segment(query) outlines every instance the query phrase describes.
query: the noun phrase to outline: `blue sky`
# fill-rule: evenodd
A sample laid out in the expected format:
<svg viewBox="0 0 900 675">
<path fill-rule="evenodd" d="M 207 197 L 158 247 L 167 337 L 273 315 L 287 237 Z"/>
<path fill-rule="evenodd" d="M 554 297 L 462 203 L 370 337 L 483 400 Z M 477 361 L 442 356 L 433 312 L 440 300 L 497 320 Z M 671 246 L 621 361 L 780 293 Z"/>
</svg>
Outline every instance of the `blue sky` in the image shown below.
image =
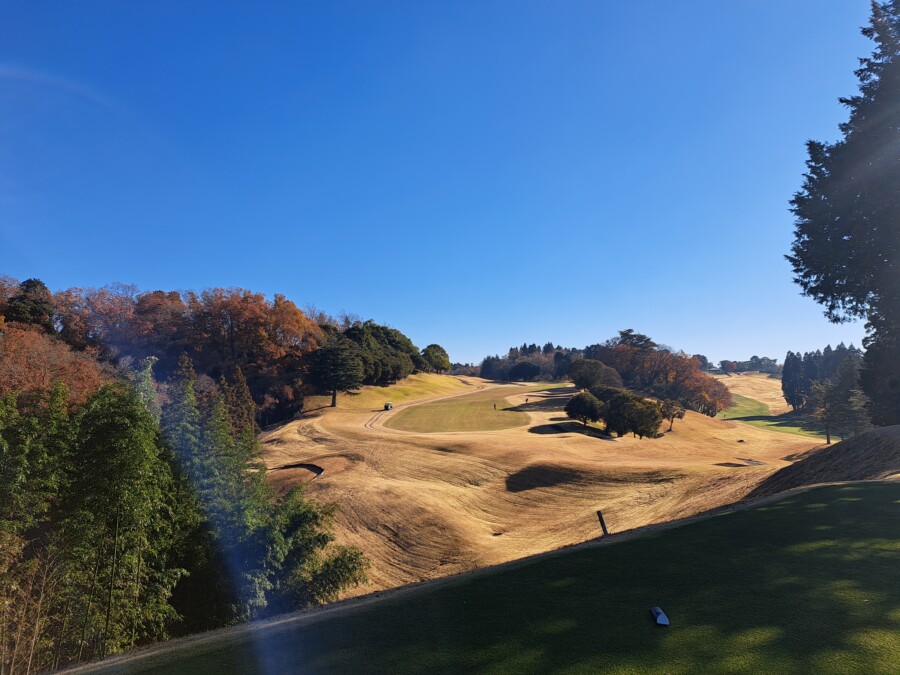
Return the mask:
<svg viewBox="0 0 900 675">
<path fill-rule="evenodd" d="M 296 2 L 260 9 L 256 3 L 7 2 L 0 5 L 0 271 L 21 278 L 37 276 L 54 289 L 128 281 L 146 290 L 242 286 L 336 313 L 345 309 L 405 331 L 420 347 L 439 341 L 456 361 L 474 361 L 524 341 L 584 347 L 629 327 L 713 360 L 771 356 L 862 339 L 863 325 L 830 326 L 813 300 L 801 297 L 784 256 L 793 237 L 788 201 L 801 184 L 806 139 L 834 140 L 845 112 L 836 99 L 856 92 L 853 70 L 871 46 L 858 32 L 868 16 L 868 0 L 537 2 Z"/>
</svg>

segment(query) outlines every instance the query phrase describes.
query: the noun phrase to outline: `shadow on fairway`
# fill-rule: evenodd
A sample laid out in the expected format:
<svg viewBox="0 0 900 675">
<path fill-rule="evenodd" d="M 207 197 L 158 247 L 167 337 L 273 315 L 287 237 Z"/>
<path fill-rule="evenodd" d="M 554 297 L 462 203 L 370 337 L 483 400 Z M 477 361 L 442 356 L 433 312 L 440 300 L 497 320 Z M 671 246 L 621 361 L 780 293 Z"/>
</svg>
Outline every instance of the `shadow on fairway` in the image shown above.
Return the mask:
<svg viewBox="0 0 900 675">
<path fill-rule="evenodd" d="M 754 415 L 727 417 L 727 421 L 736 421 L 750 423 L 764 423 L 769 427 L 776 429 L 782 428 L 791 430 L 798 429 L 812 433 L 824 433 L 822 428 L 806 417 L 791 413 L 787 413 L 782 415 Z"/>
<path fill-rule="evenodd" d="M 564 434 L 576 433 L 589 436 L 606 441 L 614 441 L 612 437 L 599 430 L 592 427 L 586 427 L 579 422 L 567 421 L 566 422 L 545 424 L 529 427 L 528 432 L 541 435 Z"/>
<path fill-rule="evenodd" d="M 562 484 L 577 482 L 583 478 L 582 472 L 570 468 L 547 465 L 536 465 L 527 467 L 507 477 L 506 482 L 507 491 L 515 493 L 543 487 L 550 487 Z"/>
</svg>

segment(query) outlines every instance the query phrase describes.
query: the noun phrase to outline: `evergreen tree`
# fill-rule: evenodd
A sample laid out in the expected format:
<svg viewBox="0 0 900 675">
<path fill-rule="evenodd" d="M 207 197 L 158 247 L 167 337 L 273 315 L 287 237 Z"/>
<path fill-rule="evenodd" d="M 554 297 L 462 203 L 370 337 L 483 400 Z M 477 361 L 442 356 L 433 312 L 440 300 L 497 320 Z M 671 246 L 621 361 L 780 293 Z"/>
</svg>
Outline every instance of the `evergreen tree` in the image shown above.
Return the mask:
<svg viewBox="0 0 900 675">
<path fill-rule="evenodd" d="M 168 598 L 182 571 L 171 565 L 170 556 L 177 539 L 168 497 L 172 488 L 172 476 L 157 442 L 157 425 L 138 394 L 126 385 L 114 384 L 101 389 L 82 411 L 72 459 L 72 481 L 61 502 L 66 513 L 60 530 L 71 560 L 65 583 L 69 603 L 74 603 L 72 633 L 61 637 L 77 660 L 123 650 L 138 641 L 165 637 L 165 625 L 175 617 Z"/>
<path fill-rule="evenodd" d="M 900 277 L 897 273 L 900 238 L 900 152 L 895 138 L 900 124 L 900 0 L 873 4 L 870 22 L 862 33 L 876 44 L 872 56 L 862 59 L 858 70 L 859 94 L 840 100 L 849 110 L 848 120 L 840 126 L 843 137 L 835 143 L 809 142 L 807 168 L 803 185 L 791 203 L 795 219 L 795 238 L 788 258 L 803 292 L 824 306 L 826 316 L 835 323 L 865 317 L 868 333 L 861 385 L 871 400 L 874 422 L 884 425 L 900 423 Z"/>
<path fill-rule="evenodd" d="M 581 389 L 588 389 L 599 386 L 616 387 L 622 387 L 622 380 L 617 371 L 596 360 L 590 359 L 579 359 L 572 362 L 569 367 L 568 374 L 574 384 Z"/>
<path fill-rule="evenodd" d="M 831 444 L 831 431 L 834 427 L 837 418 L 834 403 L 834 386 L 830 380 L 825 379 L 823 380 L 818 380 L 812 383 L 810 401 L 813 417 L 823 428 L 826 434 L 826 443 Z"/>
<path fill-rule="evenodd" d="M 571 398 L 565 405 L 565 411 L 568 417 L 578 420 L 586 427 L 588 422 L 595 422 L 602 418 L 604 414 L 604 404 L 590 393 L 586 392 L 582 392 Z"/>
<path fill-rule="evenodd" d="M 804 402 L 803 397 L 803 387 L 802 383 L 803 373 L 801 355 L 788 351 L 785 358 L 782 376 L 782 390 L 785 400 L 795 411 L 803 407 Z"/>
<path fill-rule="evenodd" d="M 866 429 L 869 425 L 865 395 L 860 389 L 859 380 L 860 360 L 852 355 L 847 355 L 837 371 L 832 390 L 832 404 L 835 428 L 842 438 L 858 433 Z"/>
<path fill-rule="evenodd" d="M 256 422 L 256 415 L 257 409 L 243 371 L 239 366 L 233 373 L 231 379 L 221 378 L 220 388 L 224 393 L 229 420 L 236 435 L 241 435 L 248 429 L 255 433 L 258 429 Z"/>
<path fill-rule="evenodd" d="M 341 339 L 333 339 L 310 355 L 309 378 L 310 382 L 320 390 L 330 392 L 332 397 L 331 406 L 336 408 L 338 392 L 346 392 L 356 390 L 362 385 L 364 377 L 364 370 L 358 354 L 358 350 L 349 340 Z"/>
<path fill-rule="evenodd" d="M 55 308 L 55 303 L 52 294 L 42 281 L 32 278 L 21 283 L 17 293 L 10 298 L 6 306 L 5 313 L 5 321 L 36 325 L 51 333 L 55 331 L 53 323 Z"/>
<path fill-rule="evenodd" d="M 422 350 L 422 356 L 432 370 L 436 372 L 444 372 L 450 370 L 450 359 L 448 354 L 444 348 L 436 344 L 431 344 Z"/>
</svg>

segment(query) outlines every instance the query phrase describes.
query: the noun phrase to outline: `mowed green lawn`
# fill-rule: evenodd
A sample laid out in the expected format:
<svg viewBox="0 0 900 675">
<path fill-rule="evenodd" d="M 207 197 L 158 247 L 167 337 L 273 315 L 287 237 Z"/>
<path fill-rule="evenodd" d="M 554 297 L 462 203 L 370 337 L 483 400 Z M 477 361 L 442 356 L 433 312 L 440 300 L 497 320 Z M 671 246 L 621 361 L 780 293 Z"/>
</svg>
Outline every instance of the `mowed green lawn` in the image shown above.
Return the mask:
<svg viewBox="0 0 900 675">
<path fill-rule="evenodd" d="M 455 581 L 419 594 L 387 600 L 303 627 L 282 626 L 223 642 L 205 653 L 192 653 L 192 647 L 142 663 L 167 673 L 465 673 L 898 673 L 900 649 L 900 483 L 875 483 L 821 488 L 757 508 L 735 512 L 619 544 L 569 552 L 496 573 Z M 660 604 L 673 622 L 669 629 L 654 626 L 647 609 Z"/>
<path fill-rule="evenodd" d="M 538 390 L 547 386 L 526 387 L 519 386 L 499 387 L 433 402 L 418 405 L 399 411 L 385 421 L 385 426 L 389 428 L 420 433 L 500 430 L 528 424 L 529 418 L 527 414 L 519 410 L 507 401 L 505 397 Z"/>
<path fill-rule="evenodd" d="M 732 392 L 733 406 L 718 414 L 717 417 L 742 422 L 770 430 L 824 440 L 825 434 L 804 428 L 805 419 L 794 414 L 772 415 L 764 403 Z"/>
</svg>

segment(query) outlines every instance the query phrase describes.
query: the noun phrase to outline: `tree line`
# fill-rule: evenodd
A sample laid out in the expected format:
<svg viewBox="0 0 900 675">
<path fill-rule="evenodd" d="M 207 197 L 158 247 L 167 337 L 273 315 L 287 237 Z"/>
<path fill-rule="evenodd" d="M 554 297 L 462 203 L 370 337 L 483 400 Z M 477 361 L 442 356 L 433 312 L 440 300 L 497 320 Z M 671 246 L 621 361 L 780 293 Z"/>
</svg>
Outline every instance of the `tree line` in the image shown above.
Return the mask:
<svg viewBox="0 0 900 675">
<path fill-rule="evenodd" d="M 720 368 L 724 373 L 741 372 L 752 372 L 756 371 L 776 375 L 781 373 L 782 369 L 782 365 L 778 363 L 776 359 L 768 357 L 760 357 L 755 355 L 746 361 L 724 360 L 720 361 Z"/>
<path fill-rule="evenodd" d="M 267 482 L 256 438 L 254 405 L 244 380 L 221 381 L 217 387 L 200 389 L 190 359 L 184 356 L 164 399 L 159 396 L 152 375 L 153 359 L 144 360 L 139 369 L 106 378 L 80 403 L 70 397 L 65 375 L 46 386 L 14 391 L 0 398 L 0 594 L 0 664 L 5 672 L 34 672 L 111 654 L 142 644 L 334 599 L 340 591 L 363 580 L 366 564 L 359 550 L 334 545 L 330 527 L 334 509 L 307 501 L 300 490 L 277 500 Z"/>
<path fill-rule="evenodd" d="M 361 376 L 351 378 L 350 389 L 364 385 L 389 385 L 417 371 L 447 372 L 451 367 L 447 352 L 435 343 L 420 351 L 400 330 L 352 317 L 337 319 L 321 312 L 306 313 L 279 293 L 270 301 L 262 294 L 238 288 L 180 292 L 174 291 L 139 292 L 133 285 L 114 284 L 98 289 L 71 288 L 54 294 L 37 278 L 19 283 L 9 277 L 0 277 L 0 319 L 14 326 L 30 326 L 61 341 L 90 360 L 126 368 L 149 357 L 156 358 L 155 376 L 165 383 L 176 373 L 181 355 L 189 356 L 198 374 L 200 387 L 242 373 L 256 406 L 256 419 L 262 426 L 288 419 L 302 411 L 306 395 L 334 391 L 327 374 L 315 371 L 323 361 L 312 356 L 325 343 L 350 349 L 352 363 L 360 362 Z"/>
<path fill-rule="evenodd" d="M 796 411 L 810 414 L 825 430 L 828 444 L 832 433 L 844 438 L 864 430 L 870 426 L 869 412 L 870 400 L 861 387 L 860 374 L 864 356 L 863 351 L 851 345 L 847 347 L 842 343 L 833 349 L 829 345 L 823 350 L 801 354 L 789 351 L 786 356 L 782 376 L 782 389 L 786 402 Z"/>
</svg>

